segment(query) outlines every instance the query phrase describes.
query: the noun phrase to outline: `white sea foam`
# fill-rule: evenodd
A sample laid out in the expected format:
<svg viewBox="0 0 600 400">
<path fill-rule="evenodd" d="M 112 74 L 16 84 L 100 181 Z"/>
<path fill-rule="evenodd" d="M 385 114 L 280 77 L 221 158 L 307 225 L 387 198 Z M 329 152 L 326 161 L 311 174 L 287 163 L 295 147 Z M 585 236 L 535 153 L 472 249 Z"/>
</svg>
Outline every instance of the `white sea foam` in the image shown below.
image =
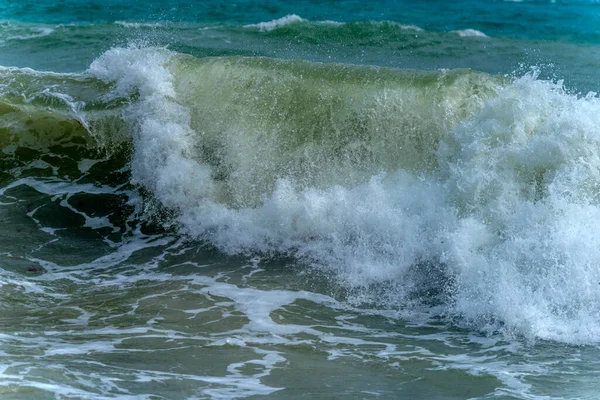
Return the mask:
<svg viewBox="0 0 600 400">
<path fill-rule="evenodd" d="M 115 21 L 114 24 L 119 25 L 126 28 L 132 28 L 136 29 L 143 28 L 159 28 L 164 26 L 164 24 L 157 22 L 142 22 L 122 21 Z"/>
<path fill-rule="evenodd" d="M 425 31 L 423 29 L 418 26 L 414 25 L 410 25 L 398 24 L 399 27 L 404 30 L 413 30 L 419 32 Z"/>
<path fill-rule="evenodd" d="M 299 16 L 294 14 L 290 14 L 283 17 L 270 21 L 266 22 L 262 22 L 255 24 L 246 25 L 245 27 L 250 28 L 256 28 L 261 31 L 268 32 L 283 26 L 296 23 L 304 22 L 305 20 Z"/>
<path fill-rule="evenodd" d="M 472 29 L 463 29 L 465 30 L 460 30 L 450 31 L 460 36 L 461 37 L 481 37 L 485 38 L 489 37 L 484 33 L 478 30 Z"/>
<path fill-rule="evenodd" d="M 443 267 L 447 280 L 444 289 L 452 296 L 446 311 L 479 329 L 502 330 L 526 336 L 575 343 L 587 343 L 600 341 L 600 236 L 594 222 L 599 219 L 600 158 L 595 150 L 600 146 L 600 100 L 591 96 L 580 98 L 566 93 L 559 84 L 540 80 L 532 73 L 498 90 L 496 97 L 480 99 L 484 107 L 444 134 L 437 149 L 433 149 L 439 169 L 417 172 L 403 169 L 376 175 L 362 184 L 321 187 L 306 186 L 289 177 L 280 177 L 259 206 L 234 208 L 218 201 L 221 182 L 215 179 L 213 167 L 196 157 L 198 135 L 191 126 L 191 108 L 176 100 L 178 94 L 170 65 L 173 54 L 163 50 L 133 48 L 108 50 L 90 66 L 90 74 L 115 84 L 115 95 L 128 96 L 136 90 L 141 97 L 124 114 L 134 133 L 135 152 L 132 161 L 133 180 L 152 192 L 165 206 L 177 211 L 183 231 L 206 240 L 231 253 L 246 250 L 291 253 L 337 274 L 339 282 L 354 288 L 392 282 L 395 291 L 381 301 L 402 303 L 410 284 L 411 273 L 432 263 Z M 261 143 L 247 142 L 235 152 L 255 160 L 260 157 Z M 403 96 L 414 96 L 410 90 Z"/>
</svg>

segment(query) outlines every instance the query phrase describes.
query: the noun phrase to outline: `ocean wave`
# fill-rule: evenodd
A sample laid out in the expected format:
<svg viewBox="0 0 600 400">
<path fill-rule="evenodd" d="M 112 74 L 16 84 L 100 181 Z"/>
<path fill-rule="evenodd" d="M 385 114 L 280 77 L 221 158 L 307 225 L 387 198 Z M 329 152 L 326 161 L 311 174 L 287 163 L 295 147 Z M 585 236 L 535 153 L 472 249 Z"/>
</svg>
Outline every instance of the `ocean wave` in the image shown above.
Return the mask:
<svg viewBox="0 0 600 400">
<path fill-rule="evenodd" d="M 11 35 L 6 38 L 6 40 L 25 40 L 42 37 L 50 35 L 54 32 L 54 28 L 44 27 L 37 27 L 28 29 L 28 33 L 24 34 Z"/>
<path fill-rule="evenodd" d="M 348 290 L 350 303 L 370 302 L 387 309 L 414 304 L 415 293 L 428 293 L 444 305 L 441 313 L 456 323 L 482 330 L 574 343 L 596 343 L 600 337 L 600 305 L 599 236 L 593 222 L 600 217 L 600 159 L 597 155 L 600 100 L 592 94 L 585 97 L 568 94 L 560 84 L 538 79 L 535 71 L 515 80 L 466 70 L 425 72 L 240 57 L 195 59 L 160 48 L 114 48 L 95 60 L 87 74 L 47 74 L 25 69 L 0 69 L 0 138 L 5 158 L 17 154 L 18 148 L 68 150 L 70 145 L 99 147 L 113 136 L 115 145 L 131 148 L 130 179 L 170 212 L 182 233 L 208 242 L 229 253 L 286 254 L 324 272 Z"/>
<path fill-rule="evenodd" d="M 9 22 L 0 22 L 0 42 L 27 40 L 48 36 L 52 34 L 55 30 L 55 26 L 51 26 L 43 25 L 45 26 L 26 24 L 20 24 Z"/>
<path fill-rule="evenodd" d="M 339 27 L 348 24 L 347 22 L 342 22 L 330 20 L 316 21 L 310 21 L 294 14 L 290 14 L 278 19 L 266 22 L 262 22 L 255 24 L 244 25 L 245 28 L 255 28 L 262 32 L 270 32 L 276 29 L 290 25 L 302 23 L 322 25 L 335 27 Z M 389 21 L 366 21 L 358 24 L 382 25 L 383 26 L 391 24 L 403 30 L 423 31 L 423 29 L 415 25 L 407 25 Z"/>
<path fill-rule="evenodd" d="M 529 337 L 576 343 L 596 342 L 600 336 L 599 316 L 600 276 L 600 236 L 592 224 L 600 215 L 597 145 L 600 102 L 595 96 L 581 97 L 567 94 L 560 85 L 538 79 L 534 72 L 512 82 L 472 71 L 416 72 L 243 58 L 195 59 L 156 49 L 124 48 L 109 50 L 92 64 L 89 74 L 114 85 L 114 94 L 126 98 L 137 92 L 138 100 L 127 106 L 124 117 L 133 134 L 132 178 L 175 214 L 183 233 L 209 241 L 227 252 L 286 253 L 337 276 L 337 281 L 360 293 L 355 301 L 369 299 L 388 307 L 403 306 L 417 282 L 410 276 L 427 273 L 432 267 L 444 276 L 437 289 L 447 296 L 446 313 L 477 329 L 508 332 Z M 392 286 L 394 295 L 369 298 L 370 288 L 384 283 Z"/>
<path fill-rule="evenodd" d="M 410 31 L 425 32 L 423 29 L 415 25 L 398 23 L 393 21 L 373 21 L 351 22 L 343 22 L 327 20 L 325 21 L 311 21 L 294 14 L 290 14 L 275 20 L 253 24 L 245 25 L 244 28 L 249 28 L 256 29 L 261 32 L 270 32 L 291 25 L 305 24 L 310 25 L 318 25 L 336 27 L 343 27 L 347 25 L 368 27 L 371 26 L 385 29 L 391 28 Z M 464 29 L 460 30 L 454 30 L 449 32 L 457 35 L 461 37 L 489 37 L 484 33 L 474 29 Z"/>
<path fill-rule="evenodd" d="M 47 71 L 37 71 L 30 68 L 0 67 L 0 143 L 3 159 L 14 156 L 15 151 L 24 148 L 37 151 L 45 151 L 55 146 L 75 147 L 80 146 L 106 150 L 118 147 L 129 139 L 126 133 L 126 127 L 121 118 L 121 104 L 102 101 L 108 86 L 81 73 L 62 73 Z"/>
</svg>

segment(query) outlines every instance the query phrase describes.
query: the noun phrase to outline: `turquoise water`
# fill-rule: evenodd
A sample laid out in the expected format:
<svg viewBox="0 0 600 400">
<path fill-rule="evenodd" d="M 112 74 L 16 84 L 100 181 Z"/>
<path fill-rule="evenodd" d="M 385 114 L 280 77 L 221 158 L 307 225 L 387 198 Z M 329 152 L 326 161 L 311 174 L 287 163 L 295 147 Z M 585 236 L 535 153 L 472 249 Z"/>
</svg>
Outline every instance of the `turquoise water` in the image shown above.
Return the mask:
<svg viewBox="0 0 600 400">
<path fill-rule="evenodd" d="M 429 31 L 445 31 L 469 28 L 483 31 L 494 37 L 502 36 L 512 38 L 597 43 L 599 39 L 600 5 L 594 0 L 569 1 L 506 1 L 502 0 L 445 2 L 441 1 L 375 1 L 366 3 L 358 1 L 327 1 L 320 4 L 310 1 L 298 1 L 294 5 L 280 1 L 265 2 L 257 1 L 246 1 L 227 3 L 216 1 L 199 2 L 191 0 L 163 1 L 134 1 L 126 3 L 119 0 L 97 1 L 80 1 L 76 0 L 54 1 L 47 0 L 37 1 L 26 0 L 19 2 L 2 1 L 2 20 L 36 23 L 61 24 L 87 24 L 110 23 L 118 20 L 133 21 L 160 21 L 238 25 L 273 20 L 289 14 L 297 14 L 309 20 L 329 20 L 350 22 L 363 21 L 392 21 L 417 25 Z"/>
<path fill-rule="evenodd" d="M 598 90 L 594 69 L 600 38 L 597 31 L 600 21 L 600 6 L 594 2 L 489 1 L 433 2 L 349 2 L 328 2 L 317 5 L 311 2 L 298 2 L 292 6 L 286 2 L 245 2 L 235 3 L 183 1 L 171 2 L 128 2 L 46 1 L 1 2 L 0 17 L 3 23 L 1 63 L 7 65 L 61 72 L 84 71 L 98 55 L 111 48 L 142 40 L 146 45 L 167 46 L 175 51 L 198 56 L 240 55 L 300 59 L 322 62 L 337 62 L 413 69 L 470 68 L 494 74 L 523 75 L 530 66 L 539 66 L 543 78 L 564 80 L 568 87 L 578 91 Z M 242 27 L 249 25 L 276 20 L 290 15 L 298 16 L 306 22 L 284 26 L 266 33 Z M 341 27 L 319 21 L 348 23 Z M 421 31 L 401 28 L 415 26 Z"/>
<path fill-rule="evenodd" d="M 380 1 L 280 2 L 160 1 L 34 1 L 0 2 L 0 212 L 0 399 L 170 399 L 257 398 L 596 399 L 599 393 L 600 291 L 600 196 L 600 106 L 597 65 L 600 54 L 600 5 L 591 1 Z"/>
</svg>

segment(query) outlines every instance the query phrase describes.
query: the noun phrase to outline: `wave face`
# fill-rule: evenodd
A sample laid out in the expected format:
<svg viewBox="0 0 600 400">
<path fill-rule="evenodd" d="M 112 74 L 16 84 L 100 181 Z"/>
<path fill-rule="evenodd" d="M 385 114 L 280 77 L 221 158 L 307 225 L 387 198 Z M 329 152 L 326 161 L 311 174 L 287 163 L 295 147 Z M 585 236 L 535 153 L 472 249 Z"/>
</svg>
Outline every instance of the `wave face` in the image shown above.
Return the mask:
<svg viewBox="0 0 600 400">
<path fill-rule="evenodd" d="M 467 70 L 418 72 L 237 57 L 196 59 L 159 49 L 130 47 L 111 49 L 92 63 L 88 73 L 111 87 L 104 101 L 121 102 L 124 123 L 132 135 L 131 181 L 141 186 L 173 214 L 182 231 L 231 253 L 253 252 L 293 256 L 333 277 L 350 291 L 350 301 L 406 308 L 421 291 L 443 303 L 441 314 L 478 329 L 574 343 L 592 343 L 600 336 L 600 270 L 600 238 L 594 222 L 599 216 L 600 161 L 597 154 L 600 120 L 600 101 L 593 94 L 585 97 L 568 94 L 560 84 L 538 79 L 535 72 L 511 80 Z"/>
</svg>

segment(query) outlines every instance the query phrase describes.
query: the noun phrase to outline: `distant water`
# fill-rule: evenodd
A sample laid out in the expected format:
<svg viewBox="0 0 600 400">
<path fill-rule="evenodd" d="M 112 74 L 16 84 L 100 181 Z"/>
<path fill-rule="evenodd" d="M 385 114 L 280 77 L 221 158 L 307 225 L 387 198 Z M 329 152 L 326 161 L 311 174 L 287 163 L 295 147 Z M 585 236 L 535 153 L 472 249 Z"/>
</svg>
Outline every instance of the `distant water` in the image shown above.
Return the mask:
<svg viewBox="0 0 600 400">
<path fill-rule="evenodd" d="M 600 113 L 598 62 L 600 58 L 600 3 L 592 1 L 349 1 L 326 2 L 240 1 L 0 1 L 0 238 L 0 399 L 179 399 L 218 398 L 597 399 L 600 388 Z"/>
</svg>

